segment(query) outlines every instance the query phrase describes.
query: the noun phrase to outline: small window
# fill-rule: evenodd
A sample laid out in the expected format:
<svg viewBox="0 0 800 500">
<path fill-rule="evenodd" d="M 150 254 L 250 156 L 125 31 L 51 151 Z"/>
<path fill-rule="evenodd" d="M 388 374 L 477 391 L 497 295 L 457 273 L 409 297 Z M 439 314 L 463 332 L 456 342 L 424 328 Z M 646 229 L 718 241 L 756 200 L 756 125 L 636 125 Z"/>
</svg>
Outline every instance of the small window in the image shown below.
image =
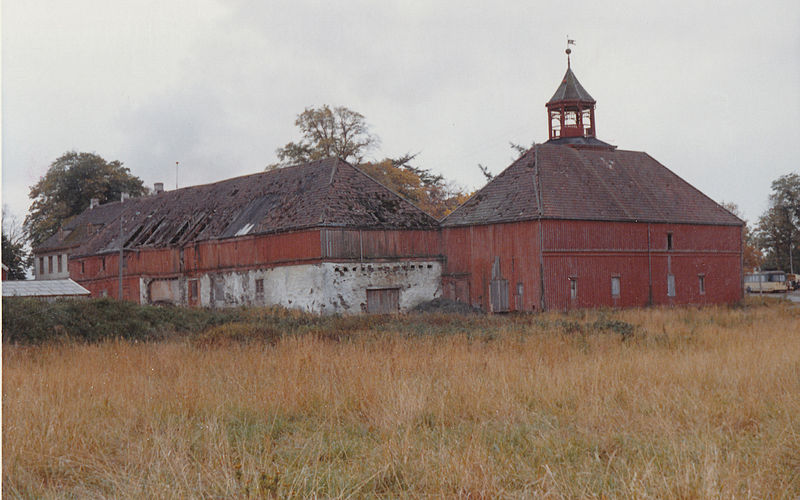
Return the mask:
<svg viewBox="0 0 800 500">
<path fill-rule="evenodd" d="M 81 274 L 84 274 L 85 272 L 85 262 L 83 261 L 81 261 Z"/>
<path fill-rule="evenodd" d="M 189 279 L 188 282 L 188 291 L 189 299 L 192 303 L 196 301 L 198 297 L 198 279 Z"/>
<path fill-rule="evenodd" d="M 51 255 L 52 256 L 48 256 L 48 273 L 53 273 L 53 256 Z"/>
<path fill-rule="evenodd" d="M 698 277 L 699 287 L 699 291 L 700 295 L 704 295 L 705 293 L 705 277 L 703 274 L 699 274 Z"/>
<path fill-rule="evenodd" d="M 101 260 L 101 270 L 104 271 L 105 271 L 106 267 L 106 261 L 104 256 Z"/>
<path fill-rule="evenodd" d="M 57 269 L 58 273 L 62 273 L 62 255 L 58 255 L 57 258 Z"/>
<path fill-rule="evenodd" d="M 667 234 L 667 250 L 672 250 L 673 248 L 673 233 L 669 232 Z"/>
<path fill-rule="evenodd" d="M 612 297 L 618 298 L 620 295 L 620 277 L 618 276 L 613 276 L 611 279 L 611 291 Z"/>
<path fill-rule="evenodd" d="M 264 292 L 264 280 L 262 279 L 256 279 L 255 282 L 255 292 L 257 297 L 263 298 Z"/>
<path fill-rule="evenodd" d="M 577 297 L 577 278 L 575 277 L 571 277 L 569 278 L 570 288 L 570 298 L 574 301 Z"/>
<path fill-rule="evenodd" d="M 668 297 L 675 297 L 676 295 L 675 279 L 674 275 L 668 275 L 667 289 L 668 287 L 667 293 Z"/>
<path fill-rule="evenodd" d="M 39 260 L 39 265 L 40 263 L 39 270 L 39 274 L 42 275 L 45 273 L 44 258 L 45 257 L 40 257 Z"/>
</svg>

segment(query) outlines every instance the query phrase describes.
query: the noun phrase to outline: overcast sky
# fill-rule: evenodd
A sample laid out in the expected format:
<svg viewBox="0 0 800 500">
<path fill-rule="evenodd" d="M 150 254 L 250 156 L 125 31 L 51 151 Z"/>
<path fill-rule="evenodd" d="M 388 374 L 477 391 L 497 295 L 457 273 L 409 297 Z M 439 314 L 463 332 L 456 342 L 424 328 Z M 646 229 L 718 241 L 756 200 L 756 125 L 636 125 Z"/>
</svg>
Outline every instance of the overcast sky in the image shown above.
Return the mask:
<svg viewBox="0 0 800 500">
<path fill-rule="evenodd" d="M 50 163 L 68 150 L 94 152 L 109 160 L 120 160 L 148 185 L 162 180 L 168 189 L 175 188 L 175 162 L 180 161 L 179 182 L 182 187 L 257 172 L 276 160 L 275 149 L 299 137 L 293 120 L 307 106 L 342 105 L 362 113 L 382 143 L 374 158 L 419 152 L 417 166 L 434 170 L 470 189 L 483 185 L 478 162 L 498 173 L 512 162 L 509 141 L 528 145 L 548 139 L 545 103 L 553 95 L 566 69 L 566 37 L 575 38 L 571 68 L 596 102 L 597 137 L 624 149 L 645 151 L 715 200 L 736 202 L 752 223 L 766 209 L 771 180 L 800 169 L 800 3 L 796 0 L 659 2 L 655 1 L 511 1 L 477 2 L 424 0 L 380 1 L 217 1 L 213 0 L 69 1 L 7 0 L 2 3 L 2 201 L 19 220 L 27 213 L 29 188 L 45 173 Z"/>
</svg>

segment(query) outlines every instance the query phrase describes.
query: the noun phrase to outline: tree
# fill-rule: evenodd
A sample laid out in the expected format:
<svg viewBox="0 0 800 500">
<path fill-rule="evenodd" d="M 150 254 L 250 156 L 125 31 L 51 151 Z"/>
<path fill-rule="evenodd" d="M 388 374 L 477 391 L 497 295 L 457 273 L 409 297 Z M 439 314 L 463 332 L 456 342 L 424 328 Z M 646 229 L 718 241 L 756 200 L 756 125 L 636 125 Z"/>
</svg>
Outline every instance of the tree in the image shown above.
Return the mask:
<svg viewBox="0 0 800 500">
<path fill-rule="evenodd" d="M 2 217 L 2 263 L 8 267 L 8 278 L 11 280 L 19 280 L 26 279 L 26 272 L 31 264 L 31 257 L 26 247 L 26 243 L 24 235 L 16 219 L 12 217 L 7 219 L 7 209 L 4 205 Z"/>
<path fill-rule="evenodd" d="M 417 155 L 409 153 L 398 158 L 386 158 L 380 161 L 364 161 L 365 154 L 379 144 L 379 138 L 370 131 L 363 115 L 344 107 L 331 108 L 326 105 L 319 108 L 307 108 L 297 118 L 295 122 L 304 138 L 298 143 L 291 142 L 276 151 L 280 162 L 267 167 L 268 170 L 331 157 L 336 157 L 354 164 L 385 186 L 394 191 L 435 217 L 440 218 L 448 214 L 470 196 L 463 189 L 445 180 L 443 176 L 427 169 L 416 167 L 411 164 Z"/>
<path fill-rule="evenodd" d="M 332 109 L 326 104 L 319 108 L 310 107 L 298 116 L 295 122 L 303 135 L 300 142 L 291 142 L 276 150 L 280 163 L 269 168 L 298 164 L 321 159 L 333 157 L 357 164 L 363 161 L 365 154 L 379 143 L 379 139 L 370 132 L 363 115 L 344 107 L 336 107 Z"/>
<path fill-rule="evenodd" d="M 29 197 L 33 200 L 23 226 L 26 234 L 32 246 L 36 247 L 56 232 L 67 219 L 80 213 L 88 207 L 92 198 L 98 198 L 101 203 L 118 200 L 122 192 L 126 192 L 133 196 L 140 196 L 146 193 L 142 180 L 134 175 L 119 161 L 108 162 L 98 155 L 90 153 L 80 153 L 72 151 L 64 154 L 53 162 L 44 176 L 30 190 Z"/>
<path fill-rule="evenodd" d="M 429 170 L 412 166 L 410 162 L 414 160 L 417 154 L 407 154 L 397 159 L 388 158 L 378 162 L 370 162 L 359 165 L 360 168 L 383 185 L 394 191 L 413 203 L 421 209 L 438 219 L 443 218 L 468 199 L 470 195 L 460 187 L 446 181 L 442 175 L 436 174 Z"/>
<path fill-rule="evenodd" d="M 737 204 L 732 202 L 722 202 L 721 205 L 731 213 L 744 221 L 744 225 L 742 229 L 742 262 L 744 270 L 753 270 L 762 266 L 763 259 L 763 255 L 758 246 L 757 239 L 754 232 L 746 221 Z"/>
<path fill-rule="evenodd" d="M 793 273 L 800 262 L 800 218 L 800 174 L 792 173 L 780 177 L 772 182 L 772 192 L 769 197 L 770 205 L 768 209 L 759 219 L 757 235 L 759 245 L 764 252 L 764 267 L 786 270 Z"/>
<path fill-rule="evenodd" d="M 526 147 L 526 146 L 510 141 L 509 144 L 510 148 L 516 153 L 516 157 L 513 158 L 512 161 L 516 161 L 520 158 L 535 146 L 535 141 L 531 143 L 531 145 Z M 478 162 L 478 167 L 481 173 L 484 177 L 487 183 L 494 179 L 495 175 L 491 173 L 488 167 Z"/>
</svg>

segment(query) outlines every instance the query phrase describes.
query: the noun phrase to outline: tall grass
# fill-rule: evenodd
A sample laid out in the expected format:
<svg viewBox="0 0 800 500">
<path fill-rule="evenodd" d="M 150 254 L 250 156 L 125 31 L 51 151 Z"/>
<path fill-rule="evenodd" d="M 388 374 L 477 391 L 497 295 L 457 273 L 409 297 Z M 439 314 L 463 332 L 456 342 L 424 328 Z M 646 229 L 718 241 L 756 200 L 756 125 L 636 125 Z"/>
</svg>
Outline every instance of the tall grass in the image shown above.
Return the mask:
<svg viewBox="0 0 800 500">
<path fill-rule="evenodd" d="M 783 305 L 730 308 L 595 311 L 509 318 L 441 315 L 338 319 L 334 323 L 310 324 L 304 333 L 282 336 L 279 328 L 251 336 L 242 326 L 217 326 L 200 335 L 158 342 L 45 343 L 37 346 L 3 345 L 3 493 L 9 497 L 96 497 L 158 498 L 179 497 L 422 497 L 517 498 L 521 496 L 665 498 L 799 497 L 800 481 L 800 310 Z"/>
</svg>

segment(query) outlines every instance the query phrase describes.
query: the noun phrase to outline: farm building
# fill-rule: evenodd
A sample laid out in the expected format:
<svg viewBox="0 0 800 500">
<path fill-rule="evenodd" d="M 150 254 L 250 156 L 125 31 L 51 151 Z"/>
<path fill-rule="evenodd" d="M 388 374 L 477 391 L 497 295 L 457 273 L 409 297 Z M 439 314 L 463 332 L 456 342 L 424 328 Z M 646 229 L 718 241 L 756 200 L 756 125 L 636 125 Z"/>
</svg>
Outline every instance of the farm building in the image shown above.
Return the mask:
<svg viewBox="0 0 800 500">
<path fill-rule="evenodd" d="M 734 302 L 742 297 L 741 235 L 743 222 L 643 152 L 621 150 L 596 138 L 595 101 L 578 81 L 568 64 L 567 72 L 551 100 L 546 103 L 550 139 L 528 151 L 441 222 L 446 263 L 443 279 L 444 296 L 497 312 L 593 307 L 640 306 L 652 304 L 696 304 Z"/>
<path fill-rule="evenodd" d="M 65 279 L 41 280 L 20 280 L 4 281 L 2 285 L 2 297 L 28 297 L 41 299 L 47 301 L 51 301 L 63 298 L 81 298 L 90 296 L 90 292 L 86 289 L 71 279 Z"/>
<path fill-rule="evenodd" d="M 440 294 L 442 255 L 437 221 L 345 161 L 330 159 L 212 183 L 90 207 L 35 250 L 36 279 L 70 276 L 92 292 L 92 296 L 113 296 L 144 303 L 162 303 L 212 307 L 239 305 L 280 305 L 318 312 L 382 312 L 404 310 Z"/>
<path fill-rule="evenodd" d="M 742 297 L 742 221 L 643 152 L 621 150 L 596 138 L 595 101 L 577 80 L 568 63 L 566 74 L 552 99 L 546 105 L 550 140 L 532 148 L 440 223 L 347 162 L 330 159 L 168 192 L 158 189 L 154 195 L 90 207 L 34 251 L 36 279 L 71 278 L 90 290 L 93 296 L 113 296 L 144 303 L 163 303 L 212 307 L 276 304 L 320 313 L 401 311 L 441 295 L 495 312 L 666 304 L 732 303 Z"/>
</svg>

